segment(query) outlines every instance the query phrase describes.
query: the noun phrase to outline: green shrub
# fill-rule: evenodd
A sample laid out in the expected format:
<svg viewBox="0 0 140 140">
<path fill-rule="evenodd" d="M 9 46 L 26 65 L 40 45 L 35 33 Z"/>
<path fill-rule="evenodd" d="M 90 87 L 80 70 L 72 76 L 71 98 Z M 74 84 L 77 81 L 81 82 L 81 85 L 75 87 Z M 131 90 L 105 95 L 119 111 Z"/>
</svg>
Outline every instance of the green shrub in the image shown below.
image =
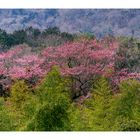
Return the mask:
<svg viewBox="0 0 140 140">
<path fill-rule="evenodd" d="M 13 119 L 10 114 L 10 113 L 7 108 L 6 108 L 4 99 L 2 98 L 0 98 L 0 131 L 11 131 L 15 129 L 13 121 Z"/>
<path fill-rule="evenodd" d="M 140 131 L 140 123 L 135 120 L 123 120 L 120 124 L 120 131 Z"/>
<path fill-rule="evenodd" d="M 140 96 L 140 82 L 135 80 L 126 80 L 128 81 L 124 81 L 120 84 L 119 88 L 120 86 L 120 93 L 121 93 L 116 106 L 117 106 L 117 114 L 115 115 L 118 115 L 132 119 L 134 118 L 135 111 L 134 113 L 135 110 L 136 112 L 136 108 L 140 107 L 140 100 L 139 102 Z"/>
<path fill-rule="evenodd" d="M 30 91 L 28 86 L 25 82 L 24 80 L 19 80 L 15 81 L 16 82 L 12 85 L 11 90 L 11 95 L 10 100 L 14 106 L 15 107 L 18 109 L 20 109 L 24 104 L 29 97 Z"/>
<path fill-rule="evenodd" d="M 139 120 L 140 110 L 140 82 L 136 80 L 127 80 L 122 82 L 119 87 L 120 87 L 120 94 L 115 102 L 114 112 L 115 124 L 116 130 L 124 130 L 129 131 L 134 130 L 134 131 L 138 129 L 139 128 L 140 118 Z"/>
<path fill-rule="evenodd" d="M 70 122 L 70 126 L 72 131 L 89 131 L 93 130 L 93 123 L 92 125 L 93 121 L 93 111 L 84 106 L 80 105 L 82 106 L 76 105 L 72 105 L 71 109 L 70 110 L 69 116 Z"/>
<path fill-rule="evenodd" d="M 10 111 L 12 116 L 16 121 L 14 125 L 16 126 L 16 130 L 23 130 L 23 129 L 26 125 L 27 122 L 33 118 L 31 117 L 35 114 L 37 106 L 38 106 L 38 101 L 37 96 L 33 95 L 30 89 L 24 80 L 18 80 L 12 85 L 11 90 L 11 95 L 9 100 L 7 101 L 12 105 L 9 107 L 9 111 Z"/>
</svg>

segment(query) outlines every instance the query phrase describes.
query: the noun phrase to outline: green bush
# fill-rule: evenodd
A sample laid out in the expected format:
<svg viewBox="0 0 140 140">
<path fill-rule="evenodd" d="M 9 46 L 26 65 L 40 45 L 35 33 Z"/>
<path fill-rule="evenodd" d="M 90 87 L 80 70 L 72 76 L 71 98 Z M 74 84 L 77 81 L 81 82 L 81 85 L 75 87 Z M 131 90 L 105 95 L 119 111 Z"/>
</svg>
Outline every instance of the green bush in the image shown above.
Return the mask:
<svg viewBox="0 0 140 140">
<path fill-rule="evenodd" d="M 30 90 L 28 86 L 25 82 L 24 80 L 19 80 L 15 81 L 16 82 L 12 85 L 11 90 L 11 95 L 10 100 L 14 106 L 15 107 L 18 109 L 20 109 L 28 99 L 30 95 Z"/>
<path fill-rule="evenodd" d="M 134 131 L 139 128 L 140 118 L 139 120 L 140 110 L 140 91 L 139 93 L 140 87 L 140 82 L 136 80 L 127 80 L 122 82 L 119 87 L 120 87 L 120 94 L 115 102 L 114 115 L 115 120 L 115 124 L 116 130 L 124 130 L 128 131 L 130 130 Z"/>
<path fill-rule="evenodd" d="M 140 100 L 139 102 L 140 96 L 140 91 L 139 93 L 140 87 L 140 82 L 135 80 L 126 80 L 128 81 L 124 81 L 120 84 L 119 88 L 120 86 L 120 93 L 121 93 L 116 106 L 117 106 L 117 114 L 115 115 L 120 115 L 124 117 L 126 117 L 131 119 L 135 118 L 134 117 L 135 112 L 133 111 L 136 111 L 136 108 L 140 107 Z"/>
<path fill-rule="evenodd" d="M 140 131 L 140 123 L 135 120 L 122 120 L 124 121 L 120 123 L 120 131 Z"/>
<path fill-rule="evenodd" d="M 85 106 L 81 105 L 77 105 L 73 104 L 70 110 L 69 117 L 71 130 L 74 131 L 90 131 L 94 129 L 93 126 L 93 111 L 89 109 Z"/>
<path fill-rule="evenodd" d="M 2 98 L 0 98 L 0 131 L 9 131 L 13 130 L 11 131 L 15 130 L 15 129 L 12 116 L 10 114 L 9 110 L 6 108 L 4 99 Z"/>
</svg>

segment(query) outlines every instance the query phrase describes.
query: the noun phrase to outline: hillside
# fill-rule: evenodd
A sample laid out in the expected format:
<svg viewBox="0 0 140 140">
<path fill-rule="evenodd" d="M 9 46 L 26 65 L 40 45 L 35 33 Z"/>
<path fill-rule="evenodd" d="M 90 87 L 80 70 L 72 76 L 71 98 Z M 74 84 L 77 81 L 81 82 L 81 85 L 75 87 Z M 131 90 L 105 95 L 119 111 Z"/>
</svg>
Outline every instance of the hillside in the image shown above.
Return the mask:
<svg viewBox="0 0 140 140">
<path fill-rule="evenodd" d="M 128 9 L 124 10 L 118 9 L 113 10 L 111 9 L 80 9 L 76 10 L 72 9 L 41 9 L 6 9 L 8 10 L 1 9 L 0 12 L 0 28 L 7 30 L 9 32 L 19 29 L 24 28 L 29 26 L 33 26 L 35 28 L 44 29 L 50 27 L 56 26 L 60 28 L 61 31 L 78 33 L 81 32 L 91 32 L 97 36 L 100 37 L 106 34 L 122 35 L 126 35 L 129 36 L 133 35 L 137 37 L 140 37 L 140 10 L 135 9 L 132 10 Z"/>
</svg>

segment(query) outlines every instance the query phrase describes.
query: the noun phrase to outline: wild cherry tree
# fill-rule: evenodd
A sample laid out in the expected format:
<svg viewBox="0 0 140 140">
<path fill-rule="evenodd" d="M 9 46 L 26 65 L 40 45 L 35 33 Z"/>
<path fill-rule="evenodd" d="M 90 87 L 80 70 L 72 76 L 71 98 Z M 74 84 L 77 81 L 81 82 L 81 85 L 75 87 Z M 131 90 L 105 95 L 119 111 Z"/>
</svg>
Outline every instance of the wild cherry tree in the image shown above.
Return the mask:
<svg viewBox="0 0 140 140">
<path fill-rule="evenodd" d="M 41 66 L 44 60 L 43 58 L 40 58 L 40 56 L 32 52 L 31 51 L 26 45 L 19 45 L 8 51 L 0 54 L 0 64 L 1 66 L 0 75 L 5 75 L 3 76 L 8 77 L 12 80 L 13 79 L 26 79 L 31 82 L 32 81 L 42 76 L 44 73 L 43 69 L 41 69 Z"/>
<path fill-rule="evenodd" d="M 118 47 L 117 43 L 115 41 L 114 43 L 110 42 L 109 46 L 106 47 L 100 42 L 96 40 L 83 40 L 78 42 L 76 41 L 72 43 L 67 43 L 63 45 L 56 48 L 47 48 L 43 53 L 43 54 L 46 58 L 46 62 L 47 66 L 59 65 L 58 66 L 60 67 L 62 75 L 68 76 L 71 78 L 72 82 L 72 93 L 74 93 L 74 98 L 81 95 L 86 95 L 88 92 L 90 88 L 91 82 L 94 82 L 95 78 L 101 75 L 108 76 L 108 77 L 112 75 L 114 71 L 114 64 L 116 48 Z"/>
</svg>

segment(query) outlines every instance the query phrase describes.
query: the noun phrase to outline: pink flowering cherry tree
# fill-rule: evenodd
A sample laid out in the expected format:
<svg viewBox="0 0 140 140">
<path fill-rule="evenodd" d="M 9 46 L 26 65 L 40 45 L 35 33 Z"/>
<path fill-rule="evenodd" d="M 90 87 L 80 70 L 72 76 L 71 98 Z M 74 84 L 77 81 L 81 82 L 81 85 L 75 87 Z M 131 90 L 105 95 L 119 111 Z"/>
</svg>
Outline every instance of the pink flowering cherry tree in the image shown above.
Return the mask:
<svg viewBox="0 0 140 140">
<path fill-rule="evenodd" d="M 3 76 L 10 77 L 12 79 L 23 79 L 30 80 L 36 78 L 42 77 L 45 71 L 44 72 L 41 68 L 42 63 L 43 65 L 44 59 L 42 58 L 38 55 L 29 51 L 29 48 L 26 52 L 26 46 L 20 45 L 16 47 L 15 48 L 4 53 L 1 53 L 0 56 L 0 64 L 1 66 L 0 75 L 5 75 Z"/>
<path fill-rule="evenodd" d="M 89 40 L 83 40 L 79 42 L 67 43 L 63 45 L 56 48 L 47 48 L 43 53 L 44 57 L 46 57 L 46 62 L 49 66 L 58 65 L 60 68 L 62 75 L 68 76 L 70 77 L 72 81 L 72 86 L 71 84 L 72 93 L 74 93 L 74 98 L 78 96 L 85 95 L 87 94 L 90 88 L 90 84 L 95 80 L 97 76 L 102 76 L 100 75 L 108 76 L 108 77 L 112 75 L 114 71 L 114 63 L 117 45 L 117 43 L 110 43 L 108 47 L 106 47 L 102 44 L 99 42 L 95 40 L 87 41 Z"/>
</svg>

